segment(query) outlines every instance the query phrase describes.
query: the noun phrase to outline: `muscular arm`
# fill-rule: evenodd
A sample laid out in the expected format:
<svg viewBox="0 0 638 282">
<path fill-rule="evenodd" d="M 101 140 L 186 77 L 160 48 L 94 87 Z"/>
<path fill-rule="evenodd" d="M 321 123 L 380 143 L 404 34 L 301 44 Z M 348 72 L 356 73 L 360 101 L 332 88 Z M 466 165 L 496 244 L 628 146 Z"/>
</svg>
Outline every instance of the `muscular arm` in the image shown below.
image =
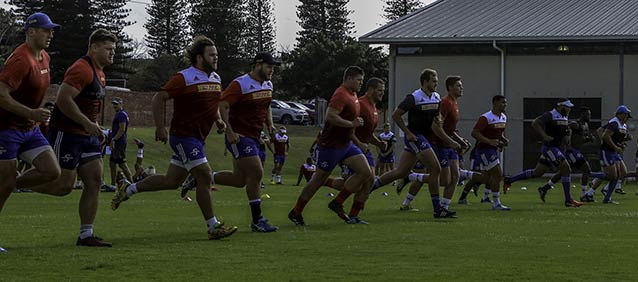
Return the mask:
<svg viewBox="0 0 638 282">
<path fill-rule="evenodd" d="M 607 129 L 603 131 L 601 139 L 608 145 L 616 151 L 621 151 L 622 149 L 615 144 L 612 139 L 613 131 Z M 599 128 L 600 131 L 603 128 Z"/>
<path fill-rule="evenodd" d="M 152 106 L 154 122 L 156 128 L 165 127 L 165 107 L 166 101 L 170 98 L 167 92 L 161 91 L 153 96 L 152 102 Z"/>
<path fill-rule="evenodd" d="M 229 110 L 230 106 L 228 102 L 224 101 L 221 101 L 219 105 L 219 111 L 221 119 L 223 120 L 226 125 L 226 129 L 231 132 L 234 132 L 231 125 L 230 126 L 229 117 Z"/>
<path fill-rule="evenodd" d="M 92 123 L 81 111 L 78 106 L 73 99 L 78 95 L 81 91 L 63 82 L 58 91 L 57 95 L 56 104 L 62 113 L 68 117 L 75 122 L 81 125 L 85 128 Z"/>
<path fill-rule="evenodd" d="M 336 109 L 331 107 L 328 107 L 326 114 L 326 122 L 327 122 L 335 126 L 348 128 L 352 128 L 356 127 L 354 123 L 351 121 L 346 120 L 339 116 L 340 111 Z"/>
<path fill-rule="evenodd" d="M 10 94 L 13 90 L 8 85 L 3 82 L 0 82 L 0 108 L 19 116 L 34 120 L 31 108 L 27 107 L 13 99 Z"/>
<path fill-rule="evenodd" d="M 537 118 L 533 121 L 532 126 L 536 132 L 540 135 L 543 140 L 552 139 L 550 138 L 553 138 L 546 134 L 545 129 L 543 125 L 541 120 L 538 118 Z"/>
<path fill-rule="evenodd" d="M 479 141 L 479 142 L 487 144 L 492 144 L 493 142 L 493 140 L 488 138 L 483 135 L 479 129 L 473 129 L 472 134 L 471 132 L 472 137 Z"/>
<path fill-rule="evenodd" d="M 407 127 L 404 122 L 402 117 L 406 112 L 405 110 L 398 108 L 393 112 L 392 117 L 394 121 L 397 125 L 404 133 L 408 134 L 413 134 Z"/>
<path fill-rule="evenodd" d="M 431 128 L 435 135 L 440 138 L 443 142 L 449 145 L 456 143 L 452 138 L 446 134 L 442 127 L 442 120 L 440 114 L 435 117 L 431 126 Z"/>
</svg>

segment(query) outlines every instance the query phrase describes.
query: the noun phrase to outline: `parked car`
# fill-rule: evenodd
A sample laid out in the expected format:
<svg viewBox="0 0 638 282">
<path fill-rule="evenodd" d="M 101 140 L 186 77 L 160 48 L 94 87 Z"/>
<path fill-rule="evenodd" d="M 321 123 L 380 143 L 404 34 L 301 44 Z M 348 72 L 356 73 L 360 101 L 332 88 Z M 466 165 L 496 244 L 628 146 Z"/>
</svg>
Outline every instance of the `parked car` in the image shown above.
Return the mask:
<svg viewBox="0 0 638 282">
<path fill-rule="evenodd" d="M 305 110 L 294 109 L 284 102 L 279 100 L 272 100 L 271 104 L 272 116 L 274 122 L 278 122 L 282 124 L 294 124 L 292 123 L 301 124 L 307 124 L 311 121 L 309 117 Z"/>
<path fill-rule="evenodd" d="M 313 110 L 303 104 L 298 102 L 286 101 L 287 104 L 291 107 L 295 109 L 302 110 L 306 112 L 309 116 L 310 120 L 310 124 L 315 124 L 316 117 L 314 108 Z"/>
</svg>

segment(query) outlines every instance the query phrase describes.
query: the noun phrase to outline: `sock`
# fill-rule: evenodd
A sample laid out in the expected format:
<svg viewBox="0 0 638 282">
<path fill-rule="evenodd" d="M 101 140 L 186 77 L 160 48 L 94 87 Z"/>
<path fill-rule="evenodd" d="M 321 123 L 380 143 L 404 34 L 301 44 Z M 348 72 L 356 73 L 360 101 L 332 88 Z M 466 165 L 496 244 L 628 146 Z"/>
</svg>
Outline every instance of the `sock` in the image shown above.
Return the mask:
<svg viewBox="0 0 638 282">
<path fill-rule="evenodd" d="M 622 190 L 622 182 L 620 181 L 618 181 L 615 187 L 616 190 Z"/>
<path fill-rule="evenodd" d="M 501 205 L 500 198 L 500 192 L 493 192 L 492 195 L 493 207 L 495 207 Z"/>
<path fill-rule="evenodd" d="M 418 181 L 419 182 L 423 182 L 423 180 L 424 174 L 420 173 L 410 173 L 410 176 L 409 174 L 408 179 L 412 182 Z"/>
<path fill-rule="evenodd" d="M 443 198 L 441 201 L 441 205 L 444 209 L 448 210 L 451 202 L 451 199 Z"/>
<path fill-rule="evenodd" d="M 571 176 L 564 176 L 560 178 L 562 183 L 565 196 L 565 202 L 568 202 L 572 201 L 571 194 L 570 195 L 571 181 Z"/>
<path fill-rule="evenodd" d="M 349 213 L 349 217 L 357 217 L 360 212 L 360 211 L 364 209 L 365 202 L 356 200 L 354 200 L 351 208 Z"/>
<path fill-rule="evenodd" d="M 431 194 L 431 199 L 433 207 L 434 212 L 437 213 L 441 208 L 440 203 L 440 199 L 438 194 Z"/>
<path fill-rule="evenodd" d="M 376 190 L 380 188 L 382 186 L 383 186 L 380 181 L 380 177 L 379 176 L 375 176 L 375 177 L 372 189 L 371 188 L 371 192 Z"/>
<path fill-rule="evenodd" d="M 585 196 L 587 194 L 587 190 L 588 186 L 586 185 L 581 185 L 581 197 Z"/>
<path fill-rule="evenodd" d="M 471 171 L 460 169 L 459 172 L 461 178 L 469 179 L 473 179 L 472 178 L 475 172 Z"/>
<path fill-rule="evenodd" d="M 126 188 L 126 196 L 130 198 L 134 194 L 138 193 L 136 185 L 136 183 L 134 183 L 130 185 Z"/>
<path fill-rule="evenodd" d="M 595 190 L 593 188 L 589 188 L 589 189 L 586 194 L 590 196 L 593 196 L 595 194 Z"/>
<path fill-rule="evenodd" d="M 348 197 L 353 193 L 344 187 L 337 196 L 335 200 L 338 204 L 343 205 L 343 204 Z"/>
<path fill-rule="evenodd" d="M 608 182 L 603 188 L 602 192 L 603 191 L 604 192 L 608 191 L 610 186 Z"/>
<path fill-rule="evenodd" d="M 605 178 L 605 176 L 604 172 L 591 172 L 590 175 L 592 178 L 603 179 Z"/>
<path fill-rule="evenodd" d="M 274 181 L 275 177 L 275 175 L 273 172 L 271 175 L 271 181 Z"/>
<path fill-rule="evenodd" d="M 94 225 L 92 224 L 84 224 L 80 226 L 80 229 L 79 238 L 82 239 L 88 238 L 93 236 L 93 229 Z"/>
<path fill-rule="evenodd" d="M 611 201 L 611 197 L 614 191 L 612 190 L 614 189 L 607 189 L 606 194 L 605 192 L 603 201 L 606 202 L 607 202 Z M 608 185 L 609 186 L 615 186 L 617 184 L 618 180 L 611 180 Z"/>
<path fill-rule="evenodd" d="M 334 179 L 332 178 L 328 178 L 324 184 L 324 186 L 325 186 L 329 187 L 334 188 L 333 185 Z"/>
<path fill-rule="evenodd" d="M 546 186 L 552 187 L 554 184 L 552 180 L 550 178 L 546 184 Z"/>
<path fill-rule="evenodd" d="M 488 199 L 491 192 L 492 191 L 486 188 L 484 188 L 484 192 L 483 199 Z"/>
<path fill-rule="evenodd" d="M 299 197 L 294 208 L 294 210 L 296 214 L 300 215 L 302 214 L 305 207 L 308 202 L 304 199 L 300 197 Z"/>
<path fill-rule="evenodd" d="M 211 174 L 211 184 L 214 185 L 215 185 L 215 177 L 217 173 L 218 172 L 214 172 L 214 170 Z"/>
<path fill-rule="evenodd" d="M 254 224 L 257 224 L 262 217 L 261 206 L 261 199 L 257 198 L 259 199 L 249 200 L 250 209 L 251 207 L 252 220 Z"/>
<path fill-rule="evenodd" d="M 403 201 L 402 205 L 405 206 L 411 205 L 410 204 L 412 200 L 413 202 L 413 200 L 415 196 L 409 193 L 408 192 L 404 200 Z"/>
<path fill-rule="evenodd" d="M 470 192 L 471 191 L 467 191 L 463 190 L 461 195 L 459 199 L 460 200 L 464 200 L 468 197 L 467 196 Z"/>
<path fill-rule="evenodd" d="M 281 183 L 281 175 L 277 175 L 276 177 L 276 181 L 279 183 Z"/>
<path fill-rule="evenodd" d="M 509 178 L 509 182 L 510 184 L 520 180 L 522 180 L 530 178 L 533 174 L 534 169 L 530 169 L 523 171 Z"/>
<path fill-rule="evenodd" d="M 209 233 L 213 231 L 215 227 L 219 222 L 215 215 L 213 217 L 207 220 L 206 219 L 207 228 L 208 226 L 208 231 Z"/>
<path fill-rule="evenodd" d="M 143 149 L 138 149 L 137 158 L 143 158 Z"/>
</svg>

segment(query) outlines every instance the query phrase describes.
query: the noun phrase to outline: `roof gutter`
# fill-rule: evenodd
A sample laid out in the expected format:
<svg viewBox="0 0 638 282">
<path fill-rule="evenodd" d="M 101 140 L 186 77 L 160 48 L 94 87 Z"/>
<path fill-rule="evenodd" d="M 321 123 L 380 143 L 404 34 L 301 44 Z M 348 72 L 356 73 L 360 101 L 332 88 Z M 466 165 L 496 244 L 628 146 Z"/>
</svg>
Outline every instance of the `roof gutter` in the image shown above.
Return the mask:
<svg viewBox="0 0 638 282">
<path fill-rule="evenodd" d="M 505 95 L 505 51 L 496 44 L 496 40 L 492 40 L 492 45 L 495 50 L 499 51 L 501 55 L 500 66 L 500 95 L 506 96 Z"/>
</svg>

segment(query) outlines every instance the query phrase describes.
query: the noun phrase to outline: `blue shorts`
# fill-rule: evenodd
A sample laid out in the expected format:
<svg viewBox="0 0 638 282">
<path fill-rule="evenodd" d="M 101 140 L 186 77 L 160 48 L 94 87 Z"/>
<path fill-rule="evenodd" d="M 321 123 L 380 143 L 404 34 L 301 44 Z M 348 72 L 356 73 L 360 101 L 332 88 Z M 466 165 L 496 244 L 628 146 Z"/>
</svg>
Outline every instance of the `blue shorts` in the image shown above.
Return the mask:
<svg viewBox="0 0 638 282">
<path fill-rule="evenodd" d="M 487 171 L 499 165 L 500 165 L 500 161 L 498 151 L 496 148 L 487 148 L 485 149 L 477 149 L 475 154 L 477 159 L 479 160 L 480 166 L 480 171 Z"/>
<path fill-rule="evenodd" d="M 563 153 L 558 147 L 546 146 L 543 145 L 541 148 L 541 156 L 538 161 L 539 163 L 548 167 L 558 167 L 558 166 L 562 161 L 566 159 L 564 154 Z"/>
<path fill-rule="evenodd" d="M 363 154 L 361 150 L 357 146 L 350 142 L 348 147 L 340 149 L 332 148 L 328 148 L 320 146 L 317 147 L 317 167 L 324 171 L 328 172 L 332 171 L 337 164 L 346 159 L 352 156 Z"/>
<path fill-rule="evenodd" d="M 439 162 L 441 167 L 444 168 L 449 167 L 451 159 L 452 160 L 457 160 L 459 159 L 458 152 L 452 148 L 433 145 L 432 148 Z"/>
<path fill-rule="evenodd" d="M 471 171 L 480 172 L 481 170 L 481 161 L 479 157 L 474 150 L 469 154 L 469 160 L 470 162 L 469 167 Z"/>
<path fill-rule="evenodd" d="M 582 167 L 587 161 L 581 151 L 577 149 L 570 149 L 565 152 L 565 156 L 567 160 L 571 167 L 578 168 Z"/>
<path fill-rule="evenodd" d="M 15 160 L 19 157 L 26 162 L 31 163 L 38 156 L 45 151 L 51 150 L 51 147 L 40 131 L 39 127 L 36 127 L 29 131 L 23 131 L 11 129 L 0 130 L 0 160 Z"/>
<path fill-rule="evenodd" d="M 53 144 L 53 149 L 56 154 L 60 167 L 64 169 L 72 170 L 93 160 L 102 158 L 102 151 L 100 139 L 96 136 L 88 136 L 65 133 L 51 128 L 48 133 L 48 139 L 51 144 Z"/>
<path fill-rule="evenodd" d="M 260 152 L 259 147 L 259 139 L 250 137 L 245 137 L 241 136 L 236 144 L 232 144 L 225 140 L 226 147 L 232 154 L 235 159 L 238 159 L 247 157 L 258 156 Z"/>
<path fill-rule="evenodd" d="M 600 159 L 600 163 L 602 167 L 607 167 L 615 164 L 619 162 L 623 161 L 622 156 L 616 152 L 614 151 L 600 150 L 599 155 Z"/>
<path fill-rule="evenodd" d="M 284 155 L 276 155 L 278 154 L 274 155 L 274 164 L 284 165 L 286 158 L 286 156 Z"/>
<path fill-rule="evenodd" d="M 259 153 L 260 154 L 258 154 L 261 161 L 261 162 L 265 162 L 266 160 L 266 151 L 264 148 L 263 151 L 260 147 Z"/>
<path fill-rule="evenodd" d="M 373 155 L 369 150 L 368 152 L 364 153 L 365 156 L 370 167 L 370 168 L 374 168 L 375 164 L 374 156 Z M 355 173 L 355 171 L 346 165 L 342 165 L 342 174 L 350 175 L 354 173 Z"/>
<path fill-rule="evenodd" d="M 208 162 L 204 150 L 205 142 L 194 137 L 184 137 L 169 135 L 169 142 L 174 153 L 171 159 L 170 163 L 177 166 L 185 169 L 189 171 L 195 167 Z"/>
<path fill-rule="evenodd" d="M 412 142 L 408 141 L 407 137 L 404 137 L 405 151 L 413 153 L 418 153 L 426 150 L 430 148 L 431 148 L 431 146 L 427 139 L 422 135 L 418 134 L 420 135 L 416 135 L 417 139 L 415 142 Z"/>
<path fill-rule="evenodd" d="M 126 144 L 125 140 L 124 142 L 118 140 L 118 141 L 115 142 L 115 148 L 110 148 L 111 150 L 109 161 L 117 164 L 121 164 L 126 163 L 126 154 L 125 156 L 126 150 Z"/>
<path fill-rule="evenodd" d="M 386 156 L 383 156 L 379 155 L 378 158 L 378 163 L 394 163 L 395 161 L 395 157 L 393 152 L 392 152 Z"/>
</svg>

